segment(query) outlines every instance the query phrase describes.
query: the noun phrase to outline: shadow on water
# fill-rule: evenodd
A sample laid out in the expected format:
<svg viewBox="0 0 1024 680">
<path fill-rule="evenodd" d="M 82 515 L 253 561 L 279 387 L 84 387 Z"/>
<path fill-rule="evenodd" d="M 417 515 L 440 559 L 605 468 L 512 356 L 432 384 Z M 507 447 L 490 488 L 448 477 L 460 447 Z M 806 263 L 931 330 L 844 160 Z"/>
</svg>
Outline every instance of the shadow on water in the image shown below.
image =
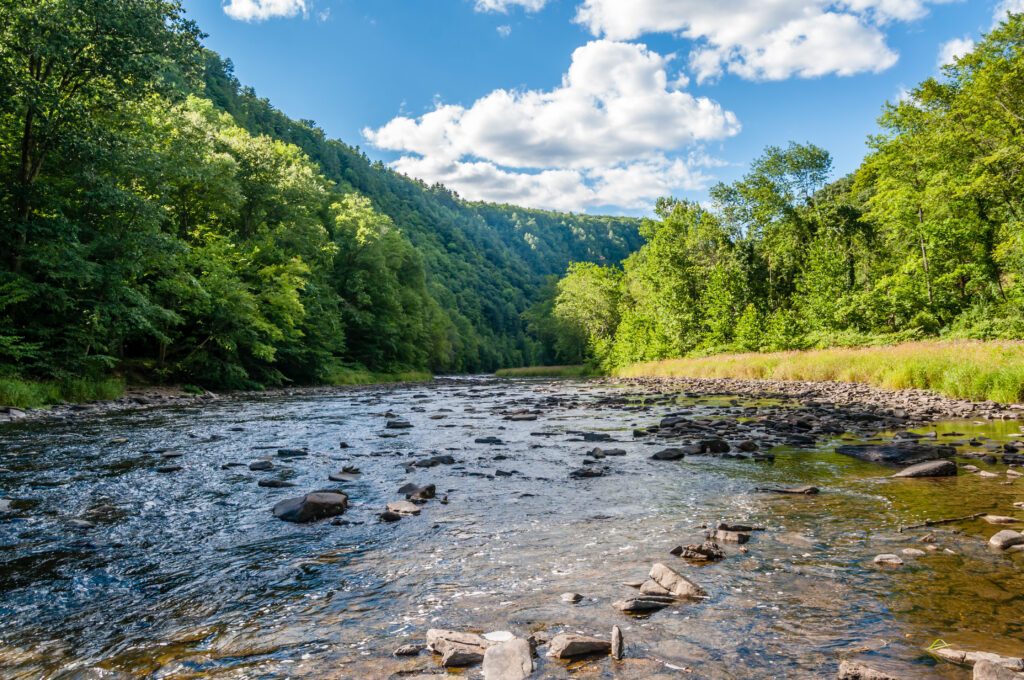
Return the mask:
<svg viewBox="0 0 1024 680">
<path fill-rule="evenodd" d="M 0 675 L 13 678 L 260 678 L 387 677 L 409 671 L 440 672 L 435 658 L 390 658 L 393 647 L 423 638 L 426 628 L 532 631 L 570 629 L 605 635 L 614 623 L 624 628 L 630 659 L 587 659 L 571 666 L 541 658 L 538 677 L 677 678 L 685 667 L 706 678 L 833 677 L 839 658 L 864 650 L 919 664 L 922 677 L 967 678 L 965 670 L 935 663 L 921 650 L 938 637 L 971 648 L 1018 655 L 1024 609 L 1021 555 L 994 554 L 984 542 L 997 529 L 980 520 L 933 528 L 935 550 L 894 570 L 873 565 L 874 555 L 918 546 L 928 530 L 896 531 L 901 525 L 986 511 L 1009 515 L 1022 496 L 997 464 L 968 460 L 1000 478 L 965 474 L 942 480 L 889 480 L 891 470 L 835 454 L 833 442 L 811 451 L 776 447 L 774 463 L 695 456 L 676 462 L 650 461 L 653 444 L 631 437 L 632 428 L 655 424 L 667 412 L 687 411 L 690 418 L 745 421 L 790 407 L 780 402 L 722 397 L 635 395 L 622 401 L 623 388 L 568 381 L 469 381 L 233 400 L 195 408 L 83 417 L 70 422 L 37 422 L 0 429 L 0 495 L 11 506 L 0 522 Z M 632 593 L 620 582 L 643 577 L 656 560 L 685 571 L 711 593 L 709 600 L 671 607 L 646 618 L 627 618 L 608 605 Z M 727 559 L 697 568 L 666 554 L 674 545 L 701 542 L 701 527 L 724 518 L 765 526 L 744 548 L 726 544 Z M 269 514 L 274 502 L 303 492 L 341 487 L 352 501 L 343 523 L 286 524 Z M 429 502 L 418 516 L 385 525 L 376 516 L 406 482 L 434 483 L 450 503 Z M 603 460 L 609 473 L 593 479 L 568 478 L 596 444 L 580 441 L 579 431 L 608 433 L 627 455 Z M 937 436 L 959 431 L 964 452 L 974 436 L 1000 442 L 1021 431 L 1017 423 L 936 423 Z M 756 493 L 755 486 L 807 485 L 823 489 L 816 497 Z M 157 473 L 165 449 L 180 451 L 178 472 Z M 421 468 L 410 463 L 445 452 L 456 464 Z M 389 410 L 415 426 L 399 433 L 383 428 Z M 328 482 L 345 464 L 361 468 L 354 481 Z M 503 410 L 533 409 L 534 421 L 504 420 Z M 281 458 L 276 448 L 308 448 L 308 456 Z M 288 480 L 295 488 L 259 488 L 264 479 Z M 565 590 L 585 595 L 575 607 L 558 600 Z M 275 469 L 252 472 L 247 463 L 270 459 Z M 475 443 L 488 435 L 500 444 Z"/>
</svg>

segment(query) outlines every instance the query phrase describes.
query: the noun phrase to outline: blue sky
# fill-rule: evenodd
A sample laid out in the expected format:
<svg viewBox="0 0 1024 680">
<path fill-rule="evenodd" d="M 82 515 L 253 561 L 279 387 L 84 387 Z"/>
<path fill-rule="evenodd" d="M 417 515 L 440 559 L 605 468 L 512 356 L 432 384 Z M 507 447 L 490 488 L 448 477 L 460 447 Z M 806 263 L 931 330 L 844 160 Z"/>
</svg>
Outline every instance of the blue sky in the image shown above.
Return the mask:
<svg viewBox="0 0 1024 680">
<path fill-rule="evenodd" d="M 346 0 L 184 0 L 189 13 L 209 35 L 205 44 L 233 61 L 237 77 L 291 117 L 313 119 L 331 136 L 360 147 L 371 157 L 429 182 L 441 181 L 467 198 L 588 213 L 647 214 L 658 195 L 703 199 L 710 183 L 738 178 L 766 145 L 795 141 L 816 143 L 834 154 L 836 177 L 857 168 L 883 103 L 938 72 L 941 55 L 962 52 L 1007 10 L 1024 11 L 1024 0 Z"/>
</svg>

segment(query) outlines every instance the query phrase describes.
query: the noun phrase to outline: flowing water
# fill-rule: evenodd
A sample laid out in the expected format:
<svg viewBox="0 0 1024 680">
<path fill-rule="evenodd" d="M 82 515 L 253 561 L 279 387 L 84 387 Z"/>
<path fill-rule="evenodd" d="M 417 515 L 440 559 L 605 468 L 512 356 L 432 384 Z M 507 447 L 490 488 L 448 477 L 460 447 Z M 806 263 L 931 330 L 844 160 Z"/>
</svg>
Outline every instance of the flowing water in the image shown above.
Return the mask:
<svg viewBox="0 0 1024 680">
<path fill-rule="evenodd" d="M 541 658 L 536 677 L 627 678 L 833 678 L 840 659 L 863 650 L 916 663 L 921 677 L 968 678 L 969 671 L 936 661 L 922 650 L 938 638 L 969 648 L 1020 656 L 1024 634 L 1024 554 L 994 554 L 984 540 L 998 529 L 978 520 L 934 529 L 941 549 L 894 569 L 873 565 L 874 555 L 917 546 L 925 530 L 896 533 L 901 524 L 988 511 L 1008 516 L 1024 494 L 1004 476 L 992 479 L 966 474 L 944 479 L 892 480 L 890 470 L 837 455 L 826 445 L 812 451 L 777 448 L 775 463 L 702 457 L 676 462 L 651 461 L 651 444 L 632 438 L 632 427 L 652 425 L 679 404 L 707 414 L 778 406 L 741 399 L 679 397 L 676 404 L 645 405 L 637 389 L 572 381 L 473 380 L 230 399 L 201 406 L 41 421 L 0 428 L 0 495 L 11 510 L 0 516 L 0 677 L 11 678 L 387 678 L 411 672 L 442 673 L 435 656 L 395 659 L 389 653 L 402 643 L 422 640 L 427 628 L 527 633 L 566 630 L 606 636 L 614 623 L 625 631 L 627 660 L 589 659 L 572 665 Z M 643 577 L 656 560 L 677 568 L 710 592 L 707 601 L 672 606 L 646 618 L 628 618 L 609 603 L 635 593 L 620 582 Z M 674 545 L 701 542 L 700 526 L 722 519 L 765 525 L 745 547 L 727 546 L 727 559 L 701 568 L 666 554 Z M 291 524 L 274 519 L 269 509 L 280 499 L 331 487 L 345 488 L 352 505 L 339 523 Z M 611 473 L 590 480 L 568 478 L 594 444 L 578 441 L 578 432 L 609 432 L 628 455 L 604 460 Z M 421 515 L 383 524 L 376 517 L 406 482 L 436 483 L 439 498 L 423 506 Z M 930 428 L 1001 439 L 1020 432 L 1019 423 L 938 423 Z M 756 493 L 754 486 L 815 484 L 823 493 L 807 497 Z M 430 453 L 450 453 L 457 463 L 407 472 L 408 462 Z M 536 422 L 505 421 L 498 411 L 542 405 Z M 271 472 L 221 466 L 270 456 L 276 464 Z M 335 485 L 326 478 L 346 464 L 362 469 L 356 480 Z M 388 410 L 413 423 L 409 430 L 385 430 Z M 278 447 L 309 447 L 307 458 L 277 459 Z M 261 478 L 292 481 L 296 488 L 259 488 Z M 606 396 L 637 393 L 636 402 L 609 406 Z M 577 606 L 558 600 L 568 590 L 585 595 Z M 73 519 L 92 516 L 96 527 L 75 528 Z M 176 449 L 185 455 L 165 462 L 158 450 Z M 168 475 L 155 470 L 170 461 L 184 468 Z M 501 446 L 473 443 L 483 436 L 500 437 Z"/>
</svg>

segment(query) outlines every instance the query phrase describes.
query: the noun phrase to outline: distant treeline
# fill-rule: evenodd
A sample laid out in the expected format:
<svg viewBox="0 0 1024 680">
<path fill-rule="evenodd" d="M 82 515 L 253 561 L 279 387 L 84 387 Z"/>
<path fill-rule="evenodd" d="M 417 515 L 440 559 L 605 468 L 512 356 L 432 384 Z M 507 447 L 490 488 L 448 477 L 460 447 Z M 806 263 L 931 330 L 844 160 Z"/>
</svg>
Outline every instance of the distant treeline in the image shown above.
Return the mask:
<svg viewBox="0 0 1024 680">
<path fill-rule="evenodd" d="M 465 202 L 442 186 L 428 186 L 372 162 L 356 148 L 326 138 L 312 121 L 293 121 L 236 81 L 230 63 L 201 48 L 199 29 L 185 17 L 179 2 L 167 0 L 50 0 L 40 3 L 0 0 L 0 309 L 0 376 L 66 381 L 120 372 L 150 379 L 181 380 L 209 387 L 234 388 L 337 381 L 356 368 L 391 373 L 414 370 L 473 371 L 554 360 L 550 349 L 530 331 L 521 315 L 536 301 L 547 276 L 560 274 L 571 261 L 618 262 L 640 246 L 639 220 L 571 215 Z"/>
<path fill-rule="evenodd" d="M 942 76 L 925 81 L 900 102 L 886 105 L 879 122 L 883 133 L 867 141 L 871 150 L 858 171 L 830 184 L 831 160 L 826 150 L 803 144 L 767 148 L 741 180 L 712 187 L 710 206 L 663 198 L 656 207 L 659 219 L 646 221 L 641 231 L 647 243 L 619 267 L 577 262 L 527 314 L 536 332 L 548 342 L 558 363 L 577 363 L 585 358 L 607 370 L 634 362 L 735 351 L 746 352 L 890 343 L 937 336 L 983 339 L 1024 337 L 1024 36 L 1024 15 L 1016 14 L 988 34 L 971 52 L 944 68 Z"/>
</svg>

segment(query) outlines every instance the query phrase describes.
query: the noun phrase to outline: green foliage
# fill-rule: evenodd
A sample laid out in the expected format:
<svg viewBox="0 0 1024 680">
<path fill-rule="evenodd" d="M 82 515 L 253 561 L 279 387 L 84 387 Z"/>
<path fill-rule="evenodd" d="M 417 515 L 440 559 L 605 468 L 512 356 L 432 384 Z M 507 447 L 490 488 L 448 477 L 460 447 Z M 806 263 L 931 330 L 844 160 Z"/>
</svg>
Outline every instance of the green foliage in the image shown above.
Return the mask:
<svg viewBox="0 0 1024 680">
<path fill-rule="evenodd" d="M 119 365 L 152 372 L 146 377 L 220 388 L 254 388 L 291 383 L 349 383 L 428 375 L 427 371 L 485 370 L 558 356 L 577 361 L 582 351 L 523 315 L 539 298 L 546 276 L 562 272 L 571 260 L 620 261 L 639 244 L 638 220 L 569 215 L 465 202 L 441 186 L 430 187 L 371 163 L 359 150 L 326 138 L 310 121 L 294 122 L 236 82 L 229 63 L 198 47 L 199 33 L 175 0 L 0 0 L 0 172 L 6 173 L 0 189 L 0 374 L 13 376 L 11 385 L 62 385 L 25 388 L 45 396 L 10 396 L 22 403 L 52 401 L 77 379 L 95 385 Z"/>
<path fill-rule="evenodd" d="M 82 378 L 67 379 L 56 381 L 44 381 L 28 379 L 16 376 L 2 376 L 0 380 L 0 403 L 17 408 L 38 408 L 64 402 L 79 402 L 95 400 L 109 400 L 119 398 L 124 394 L 125 386 L 123 381 L 117 378 L 109 378 L 94 380 Z"/>
<path fill-rule="evenodd" d="M 669 198 L 658 202 L 659 221 L 649 221 L 641 231 L 647 243 L 623 263 L 622 270 L 580 272 L 572 267 L 559 286 L 609 283 L 586 304 L 556 306 L 553 314 L 588 333 L 588 358 L 607 368 L 672 357 L 701 356 L 723 352 L 769 352 L 831 346 L 877 345 L 938 336 L 979 339 L 1024 338 L 1024 174 L 1018 170 L 1024 165 L 1024 15 L 1012 15 L 966 55 L 944 69 L 944 77 L 923 82 L 906 101 L 888 105 L 879 121 L 884 133 L 869 140 L 872 151 L 855 174 L 827 184 L 832 162 L 825 150 L 801 144 L 767 148 L 741 180 L 712 187 L 713 210 Z M 618 323 L 590 323 L 595 316 Z M 994 393 L 980 386 L 973 393 Z"/>
</svg>

